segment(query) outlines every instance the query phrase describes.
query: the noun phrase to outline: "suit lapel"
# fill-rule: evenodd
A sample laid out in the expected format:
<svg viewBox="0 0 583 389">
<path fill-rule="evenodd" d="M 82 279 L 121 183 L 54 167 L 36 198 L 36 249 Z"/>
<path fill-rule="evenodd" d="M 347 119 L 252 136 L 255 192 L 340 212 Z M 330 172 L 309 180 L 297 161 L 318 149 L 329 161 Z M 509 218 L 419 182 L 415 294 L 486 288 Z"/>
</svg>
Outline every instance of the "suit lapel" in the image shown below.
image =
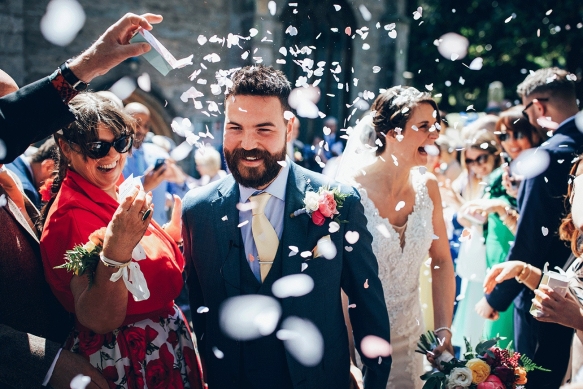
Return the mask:
<svg viewBox="0 0 583 389">
<path fill-rule="evenodd" d="M 239 192 L 238 185 L 230 175 L 218 188 L 218 198 L 212 201 L 213 216 L 213 220 L 217 220 L 215 227 L 217 241 L 222 242 L 218 249 L 222 277 L 225 284 L 226 292 L 229 297 L 240 295 L 240 232 L 238 227 L 239 219 L 239 213 L 236 207 L 239 200 Z"/>
<path fill-rule="evenodd" d="M 26 231 L 37 243 L 39 242 L 38 231 L 33 231 L 18 207 L 16 205 L 10 198 L 6 192 L 0 188 L 0 195 L 3 194 L 5 195 L 7 203 L 6 208 L 8 212 Z M 30 201 L 24 194 L 25 204 L 30 217 L 34 223 L 38 218 L 38 211 Z"/>
<path fill-rule="evenodd" d="M 307 191 L 313 190 L 307 179 L 301 171 L 295 164 L 291 164 L 290 172 L 288 178 L 286 189 L 286 196 L 284 220 L 284 228 L 281 241 L 283 265 L 282 268 L 282 276 L 300 273 L 302 264 L 304 259 L 298 254 L 304 251 L 313 249 L 307 246 L 308 228 L 311 219 L 307 214 L 303 214 L 296 217 L 289 217 L 292 213 L 304 207 L 304 198 Z M 297 246 L 299 253 L 296 255 L 288 257 L 289 246 Z"/>
</svg>

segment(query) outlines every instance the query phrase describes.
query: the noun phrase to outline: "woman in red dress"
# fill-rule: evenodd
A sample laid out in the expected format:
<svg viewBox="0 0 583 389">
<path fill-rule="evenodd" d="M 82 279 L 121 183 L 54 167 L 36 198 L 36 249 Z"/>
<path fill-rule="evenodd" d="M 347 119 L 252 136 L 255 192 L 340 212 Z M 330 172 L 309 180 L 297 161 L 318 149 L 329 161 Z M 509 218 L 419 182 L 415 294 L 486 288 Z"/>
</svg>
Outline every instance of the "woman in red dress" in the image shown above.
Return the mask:
<svg viewBox="0 0 583 389">
<path fill-rule="evenodd" d="M 116 186 L 133 140 L 133 120 L 115 107 L 107 100 L 95 94 L 87 93 L 75 97 L 70 104 L 76 116 L 76 121 L 55 135 L 60 151 L 59 171 L 53 186 L 53 192 L 58 192 L 44 210 L 46 220 L 41 240 L 41 251 L 46 277 L 55 295 L 67 310 L 75 314 L 76 324 L 65 347 L 87 358 L 106 378 L 112 388 L 203 388 L 201 365 L 192 335 L 181 311 L 174 303 L 183 285 L 182 273 L 185 263 L 178 246 L 181 237 L 180 200 L 175 200 L 175 211 L 171 222 L 163 229 L 151 219 L 151 197 L 136 186 L 129 195 L 121 199 Z M 91 285 L 86 275 L 79 276 L 55 266 L 63 265 L 66 251 L 88 242 L 90 234 L 107 226 L 103 248 Z M 130 262 L 129 281 L 136 280 L 137 268 L 143 273 L 147 286 L 146 293 L 129 293 L 126 280 L 110 281 L 111 276 Z M 146 257 L 137 263 L 132 253 L 138 242 Z"/>
</svg>

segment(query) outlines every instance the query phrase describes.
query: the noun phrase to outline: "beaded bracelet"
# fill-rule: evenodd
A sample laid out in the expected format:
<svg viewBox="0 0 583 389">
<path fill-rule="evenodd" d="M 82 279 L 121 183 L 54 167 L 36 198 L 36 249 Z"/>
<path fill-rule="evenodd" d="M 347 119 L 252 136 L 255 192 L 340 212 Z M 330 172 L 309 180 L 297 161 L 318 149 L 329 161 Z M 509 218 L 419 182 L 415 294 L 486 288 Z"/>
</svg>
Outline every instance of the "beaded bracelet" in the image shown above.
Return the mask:
<svg viewBox="0 0 583 389">
<path fill-rule="evenodd" d="M 444 330 L 448 331 L 452 336 L 453 334 L 451 328 L 450 328 L 446 326 L 442 327 L 440 327 L 435 330 L 434 329 L 434 333 L 436 333 L 436 334 L 441 331 Z"/>
</svg>

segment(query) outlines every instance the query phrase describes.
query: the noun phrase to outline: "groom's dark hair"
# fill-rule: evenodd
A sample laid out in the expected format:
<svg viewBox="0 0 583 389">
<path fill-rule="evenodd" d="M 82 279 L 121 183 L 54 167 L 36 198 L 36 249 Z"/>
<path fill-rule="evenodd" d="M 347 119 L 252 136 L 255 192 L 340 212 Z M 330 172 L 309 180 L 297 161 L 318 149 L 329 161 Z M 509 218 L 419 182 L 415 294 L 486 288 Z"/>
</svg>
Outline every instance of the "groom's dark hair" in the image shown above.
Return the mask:
<svg viewBox="0 0 583 389">
<path fill-rule="evenodd" d="M 233 84 L 226 93 L 225 102 L 232 96 L 241 95 L 253 96 L 276 97 L 280 100 L 283 111 L 291 111 L 288 99 L 291 92 L 291 85 L 284 74 L 270 66 L 258 65 L 251 65 L 238 70 L 233 74 L 231 79 Z"/>
</svg>

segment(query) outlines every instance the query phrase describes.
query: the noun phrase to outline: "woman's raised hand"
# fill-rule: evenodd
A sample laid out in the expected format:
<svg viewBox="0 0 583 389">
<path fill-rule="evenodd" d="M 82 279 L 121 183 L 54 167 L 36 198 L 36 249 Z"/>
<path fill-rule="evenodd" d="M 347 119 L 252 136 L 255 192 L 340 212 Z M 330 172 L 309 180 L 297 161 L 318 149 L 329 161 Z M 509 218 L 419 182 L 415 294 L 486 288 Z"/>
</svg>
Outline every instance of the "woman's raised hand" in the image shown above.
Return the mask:
<svg viewBox="0 0 583 389">
<path fill-rule="evenodd" d="M 506 280 L 512 279 L 519 275 L 524 267 L 525 263 L 521 261 L 508 261 L 496 265 L 492 267 L 486 276 L 483 285 L 485 294 L 491 293 L 495 286 L 500 283 Z"/>
<path fill-rule="evenodd" d="M 132 252 L 143 236 L 153 216 L 153 212 L 152 195 L 136 187 L 122 201 L 107 228 L 104 241 L 103 252 L 104 256 L 115 261 L 122 262 L 126 262 L 130 260 L 132 256 Z"/>
<path fill-rule="evenodd" d="M 169 234 L 172 239 L 176 242 L 180 242 L 182 238 L 182 222 L 181 217 L 182 209 L 182 205 L 180 197 L 176 195 L 173 195 L 174 204 L 170 222 L 165 225 L 164 228 L 165 232 Z"/>
</svg>

